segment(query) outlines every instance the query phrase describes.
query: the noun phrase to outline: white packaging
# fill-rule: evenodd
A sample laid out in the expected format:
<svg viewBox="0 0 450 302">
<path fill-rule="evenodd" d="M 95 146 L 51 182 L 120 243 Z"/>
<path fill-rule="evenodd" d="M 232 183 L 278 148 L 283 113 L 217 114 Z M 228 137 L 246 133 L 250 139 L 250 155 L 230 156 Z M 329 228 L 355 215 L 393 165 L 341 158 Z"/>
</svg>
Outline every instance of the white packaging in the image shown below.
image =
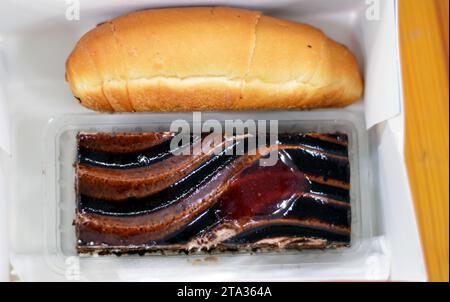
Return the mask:
<svg viewBox="0 0 450 302">
<path fill-rule="evenodd" d="M 425 280 L 426 276 L 414 212 L 403 157 L 403 122 L 401 82 L 397 40 L 397 1 L 321 0 L 277 1 L 139 1 L 29 1 L 2 1 L 0 8 L 0 55 L 4 59 L 0 67 L 0 143 L 3 178 L 0 188 L 9 188 L 0 193 L 0 210 L 3 218 L 8 213 L 8 220 L 1 220 L 1 230 L 8 230 L 9 238 L 0 238 L 0 257 L 9 257 L 15 272 L 23 280 L 225 280 Z M 58 124 L 88 127 L 84 122 L 125 125 L 131 121 L 143 119 L 116 114 L 110 115 L 93 113 L 82 107 L 74 100 L 64 79 L 64 63 L 71 49 L 84 32 L 106 19 L 142 8 L 195 5 L 225 5 L 262 9 L 266 14 L 312 24 L 320 28 L 333 38 L 349 46 L 357 56 L 365 76 L 365 96 L 361 102 L 341 110 L 344 115 L 356 116 L 355 120 L 367 122 L 358 129 L 368 141 L 367 168 L 360 172 L 366 179 L 367 190 L 375 192 L 369 201 L 371 210 L 370 226 L 371 230 L 366 256 L 357 257 L 352 261 L 335 261 L 332 251 L 325 255 L 330 260 L 315 261 L 318 252 L 295 254 L 254 256 L 238 255 L 220 257 L 218 261 L 210 262 L 198 257 L 161 257 L 80 259 L 69 254 L 49 250 L 48 238 L 62 233 L 59 209 L 48 197 L 48 179 L 52 177 L 48 160 L 58 148 L 49 144 L 57 143 Z M 280 119 L 296 116 L 298 120 L 321 120 L 320 115 L 331 114 L 324 111 L 299 112 L 285 113 Z M 1 276 L 5 276 L 9 268 L 6 259 L 0 259 Z M 60 157 L 54 157 L 54 167 L 60 163 Z M 55 183 L 57 190 L 68 186 Z M 79 2 L 79 21 L 75 5 Z M 54 133 L 54 141 L 47 138 Z M 84 117 L 73 120 L 74 115 Z M 56 219 L 54 225 L 48 218 Z"/>
</svg>

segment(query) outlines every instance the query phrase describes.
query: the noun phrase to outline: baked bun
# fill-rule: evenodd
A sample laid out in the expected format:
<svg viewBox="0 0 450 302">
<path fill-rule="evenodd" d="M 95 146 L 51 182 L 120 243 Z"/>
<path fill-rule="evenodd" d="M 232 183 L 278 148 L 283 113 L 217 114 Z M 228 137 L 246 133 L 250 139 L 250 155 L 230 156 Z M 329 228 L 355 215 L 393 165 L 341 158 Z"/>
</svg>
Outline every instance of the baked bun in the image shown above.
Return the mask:
<svg viewBox="0 0 450 302">
<path fill-rule="evenodd" d="M 102 111 L 180 111 L 268 109 L 338 107 L 347 105 L 358 100 L 362 96 L 363 84 L 355 57 L 346 47 L 332 40 L 319 30 L 311 26 L 265 16 L 261 12 L 221 7 L 197 7 L 193 8 L 174 8 L 145 10 L 122 16 L 101 24 L 84 35 L 75 46 L 66 63 L 66 78 L 74 95 L 85 107 Z"/>
</svg>

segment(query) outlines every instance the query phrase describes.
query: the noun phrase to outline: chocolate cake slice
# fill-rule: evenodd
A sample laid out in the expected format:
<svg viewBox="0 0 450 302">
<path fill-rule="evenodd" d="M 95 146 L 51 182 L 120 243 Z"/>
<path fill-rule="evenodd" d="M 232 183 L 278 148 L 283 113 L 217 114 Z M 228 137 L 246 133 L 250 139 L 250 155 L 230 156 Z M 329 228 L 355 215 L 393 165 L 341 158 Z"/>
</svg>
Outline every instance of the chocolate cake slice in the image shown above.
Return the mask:
<svg viewBox="0 0 450 302">
<path fill-rule="evenodd" d="M 78 253 L 136 253 L 143 254 L 153 252 L 244 251 L 342 247 L 350 245 L 351 222 L 350 191 L 350 169 L 348 155 L 348 137 L 340 133 L 331 134 L 311 133 L 279 135 L 277 142 L 259 149 L 249 149 L 247 137 L 219 135 L 218 142 L 206 151 L 177 156 L 171 149 L 171 142 L 176 134 L 168 132 L 154 133 L 88 133 L 82 132 L 77 135 L 78 153 L 76 168 L 77 207 L 75 221 Z M 191 134 L 187 144 L 178 146 L 192 151 L 206 141 L 207 135 L 195 136 Z M 276 165 L 262 167 L 259 160 L 268 155 L 269 150 L 278 150 Z M 229 152 L 241 147 L 245 150 L 241 156 L 238 152 Z"/>
</svg>

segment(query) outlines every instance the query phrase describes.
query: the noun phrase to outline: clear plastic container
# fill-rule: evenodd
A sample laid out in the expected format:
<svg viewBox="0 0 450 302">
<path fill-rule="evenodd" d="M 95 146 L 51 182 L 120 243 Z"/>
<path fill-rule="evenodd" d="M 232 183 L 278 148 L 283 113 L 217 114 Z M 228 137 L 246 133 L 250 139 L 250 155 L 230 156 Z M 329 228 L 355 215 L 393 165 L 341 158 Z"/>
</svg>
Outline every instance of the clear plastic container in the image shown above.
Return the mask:
<svg viewBox="0 0 450 302">
<path fill-rule="evenodd" d="M 307 274 L 303 277 L 311 280 L 323 270 L 328 271 L 330 278 L 345 279 L 346 274 L 356 269 L 368 274 L 374 271 L 385 271 L 383 261 L 374 261 L 380 253 L 377 241 L 373 236 L 372 213 L 372 195 L 369 177 L 369 156 L 368 139 L 361 114 L 348 111 L 334 110 L 315 111 L 212 113 L 202 113 L 202 120 L 215 119 L 221 121 L 230 120 L 278 120 L 279 132 L 298 133 L 310 131 L 326 133 L 343 132 L 349 136 L 349 156 L 351 171 L 351 189 L 352 223 L 351 246 L 347 248 L 332 249 L 257 253 L 224 253 L 211 255 L 196 255 L 100 256 L 77 256 L 75 229 L 73 225 L 76 203 L 75 183 L 76 135 L 79 131 L 125 132 L 158 131 L 169 131 L 170 122 L 179 119 L 192 121 L 193 113 L 142 113 L 105 115 L 91 114 L 61 115 L 49 121 L 43 140 L 45 158 L 43 162 L 44 207 L 43 208 L 45 235 L 44 241 L 46 262 L 54 272 L 62 276 L 75 272 L 75 278 L 86 280 L 114 279 L 151 280 L 212 280 L 216 279 L 247 280 L 276 280 L 284 278 L 272 276 L 276 273 L 289 276 L 289 270 L 301 266 Z M 187 272 L 191 272 L 190 278 L 185 278 Z"/>
</svg>

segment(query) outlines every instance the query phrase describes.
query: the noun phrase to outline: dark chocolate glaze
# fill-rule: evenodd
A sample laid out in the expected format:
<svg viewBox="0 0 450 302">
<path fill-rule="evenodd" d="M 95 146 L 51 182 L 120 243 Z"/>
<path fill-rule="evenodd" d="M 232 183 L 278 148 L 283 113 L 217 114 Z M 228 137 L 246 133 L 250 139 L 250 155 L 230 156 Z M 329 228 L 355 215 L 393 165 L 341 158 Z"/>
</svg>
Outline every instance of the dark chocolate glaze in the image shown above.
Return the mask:
<svg viewBox="0 0 450 302">
<path fill-rule="evenodd" d="M 156 132 L 134 133 L 133 132 L 127 133 L 116 132 L 108 133 L 102 133 L 80 132 L 77 136 L 78 147 L 87 150 L 101 152 L 118 154 L 138 152 L 143 151 L 154 146 L 161 144 L 165 141 L 170 140 L 174 137 L 175 133 L 171 132 Z"/>
<path fill-rule="evenodd" d="M 109 245 L 119 244 L 126 240 L 134 245 L 160 240 L 165 238 L 169 235 L 186 226 L 207 209 L 211 207 L 216 203 L 218 198 L 226 191 L 232 181 L 234 175 L 236 175 L 255 161 L 257 155 L 247 155 L 239 157 L 223 168 L 213 177 L 196 190 L 180 199 L 177 203 L 172 205 L 144 215 L 139 215 L 130 217 L 116 216 L 110 216 L 88 213 L 77 213 L 76 222 L 78 233 L 90 238 L 87 242 L 91 241 Z"/>
<path fill-rule="evenodd" d="M 225 241 L 224 244 L 244 244 L 253 243 L 267 238 L 288 237 L 297 237 L 316 238 L 325 239 L 331 242 L 341 242 L 348 243 L 350 240 L 350 234 L 346 233 L 335 232 L 331 230 L 323 229 L 319 227 L 309 227 L 293 224 L 280 224 L 276 224 L 264 225 L 241 233 Z"/>
<path fill-rule="evenodd" d="M 327 141 L 336 144 L 342 144 L 340 145 L 348 146 L 348 135 L 343 133 L 336 133 L 328 134 L 320 133 L 311 132 L 304 134 L 307 136 L 317 138 L 323 141 Z"/>
<path fill-rule="evenodd" d="M 81 147 L 79 149 L 79 163 L 94 166 L 108 168 L 120 168 L 124 169 L 129 168 L 135 168 L 148 166 L 164 159 L 172 155 L 170 152 L 170 141 L 166 141 L 161 144 L 142 151 L 130 153 L 124 153 L 120 154 L 116 153 L 109 153 L 94 151 Z"/>
<path fill-rule="evenodd" d="M 159 245 L 184 244 L 188 242 L 193 238 L 202 234 L 206 232 L 210 229 L 217 225 L 222 221 L 218 213 L 218 207 L 219 206 L 215 205 L 208 209 L 197 217 L 191 222 L 183 228 L 156 243 Z"/>
<path fill-rule="evenodd" d="M 347 157 L 331 155 L 318 152 L 318 151 L 300 148 L 301 149 L 287 149 L 283 150 L 298 168 L 306 173 L 310 174 L 323 176 L 326 179 L 331 178 L 349 183 L 350 177 L 350 165 Z"/>
<path fill-rule="evenodd" d="M 350 197 L 349 190 L 329 185 L 325 184 L 320 184 L 320 183 L 309 180 L 309 182 L 310 192 L 319 195 L 329 198 L 336 199 L 341 201 L 350 202 Z"/>
<path fill-rule="evenodd" d="M 149 166 L 167 158 L 171 156 L 170 148 L 171 140 L 163 140 L 161 143 L 142 150 L 138 148 L 129 147 L 128 152 L 106 152 L 98 151 L 98 149 L 89 148 L 83 145 L 79 145 L 78 156 L 78 161 L 79 163 L 98 167 L 119 169 L 129 169 Z M 190 136 L 189 142 L 191 143 L 199 139 L 198 137 Z M 117 150 L 119 147 L 110 147 L 111 150 Z M 181 148 L 186 147 L 183 145 L 178 146 Z"/>
<path fill-rule="evenodd" d="M 344 134 L 324 134 L 309 133 L 296 135 L 284 134 L 279 136 L 278 143 L 280 160 L 273 167 L 263 167 L 258 165 L 257 159 L 264 154 L 254 157 L 247 165 L 228 176 L 218 186 L 223 186 L 209 203 L 209 207 L 184 218 L 183 223 L 161 221 L 161 226 L 172 225 L 169 229 L 161 229 L 161 237 L 153 227 L 151 233 L 145 233 L 147 217 L 152 217 L 153 224 L 158 221 L 155 215 L 160 215 L 162 219 L 169 216 L 158 212 L 181 211 L 182 201 L 190 196 L 208 188 L 207 183 L 211 182 L 226 169 L 242 156 L 221 154 L 212 156 L 187 174 L 182 176 L 165 188 L 149 195 L 137 198 L 133 197 L 117 202 L 96 198 L 83 194 L 79 194 L 77 212 L 80 218 L 84 216 L 89 217 L 76 221 L 79 250 L 109 249 L 126 251 L 128 246 L 140 246 L 144 249 L 154 247 L 183 250 L 183 246 L 209 236 L 222 226 L 236 221 L 256 219 L 265 223 L 234 230 L 236 234 L 217 243 L 233 250 L 233 245 L 252 244 L 263 239 L 283 237 L 303 238 L 305 242 L 317 239 L 324 240 L 331 246 L 336 243 L 347 245 L 350 241 L 351 216 L 349 187 L 350 171 L 348 156 L 348 137 Z M 98 148 L 94 150 L 79 145 L 78 163 L 115 169 L 123 169 L 140 167 L 146 169 L 170 156 L 170 141 L 164 140 L 154 144 L 146 139 L 146 143 L 150 148 L 142 148 L 144 144 L 139 144 L 140 151 L 132 150 L 117 153 L 113 152 L 98 151 L 99 144 L 95 142 L 95 135 L 91 134 L 90 143 Z M 239 140 L 232 148 L 243 146 L 248 153 L 247 140 Z M 107 147 L 108 151 L 117 150 L 112 135 Z M 141 155 L 151 159 L 142 164 L 137 161 Z M 124 230 L 125 222 L 129 219 L 130 224 Z M 139 221 L 142 227 L 137 226 L 132 221 Z M 101 226 L 102 221 L 108 221 L 108 225 Z M 177 170 L 170 171 L 176 176 Z M 123 141 L 119 149 L 123 151 Z M 289 222 L 280 222 L 287 218 Z M 104 134 L 100 139 L 105 140 Z"/>
<path fill-rule="evenodd" d="M 203 183 L 215 175 L 221 169 L 237 157 L 221 154 L 213 156 L 206 162 L 187 176 L 181 179 L 167 188 L 159 192 L 143 198 L 130 198 L 124 201 L 118 202 L 108 202 L 107 200 L 94 198 L 81 194 L 79 200 L 78 208 L 80 212 L 93 213 L 115 216 L 130 216 L 146 214 L 165 207 L 176 202 L 199 187 Z"/>
<path fill-rule="evenodd" d="M 199 167 L 209 160 L 214 153 L 236 147 L 238 143 L 231 143 L 224 141 L 221 135 L 216 137 L 223 140 L 217 145 L 201 153 L 202 141 L 195 141 L 192 146 L 188 146 L 188 150 L 197 150 L 195 154 L 187 155 L 172 156 L 166 159 L 149 166 L 139 168 L 127 169 L 114 169 L 97 167 L 83 164 L 77 164 L 76 168 L 77 172 L 78 188 L 78 193 L 97 199 L 103 199 L 111 201 L 123 202 L 130 198 L 142 199 L 143 198 L 159 192 L 165 189 L 196 171 Z"/>
<path fill-rule="evenodd" d="M 337 204 L 330 201 L 325 203 L 323 200 L 312 197 L 305 194 L 305 195 L 300 196 L 294 201 L 291 210 L 283 217 L 298 218 L 314 218 L 319 220 L 325 222 L 335 225 L 347 226 L 350 227 L 350 217 L 348 216 L 350 208 L 346 205 Z"/>
<path fill-rule="evenodd" d="M 344 156 L 348 156 L 348 149 L 346 145 L 339 144 L 328 141 L 322 140 L 318 138 L 310 136 L 306 134 L 294 134 L 296 135 L 288 134 L 280 135 L 278 140 L 280 144 L 285 145 L 293 144 L 294 145 L 299 144 L 316 150 L 334 154 Z"/>
</svg>

